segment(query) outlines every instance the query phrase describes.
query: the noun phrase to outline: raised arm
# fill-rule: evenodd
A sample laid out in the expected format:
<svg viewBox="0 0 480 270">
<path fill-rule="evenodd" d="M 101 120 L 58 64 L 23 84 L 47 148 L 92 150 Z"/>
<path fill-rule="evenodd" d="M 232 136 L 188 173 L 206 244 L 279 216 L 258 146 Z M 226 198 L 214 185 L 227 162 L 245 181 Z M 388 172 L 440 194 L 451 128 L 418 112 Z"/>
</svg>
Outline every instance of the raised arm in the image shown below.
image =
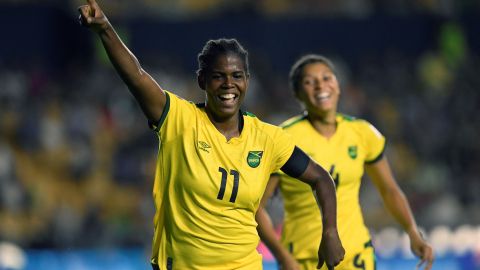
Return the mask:
<svg viewBox="0 0 480 270">
<path fill-rule="evenodd" d="M 269 215 L 265 208 L 266 204 L 276 189 L 278 185 L 279 181 L 279 175 L 272 175 L 268 183 L 260 204 L 259 208 L 256 214 L 256 220 L 258 224 L 257 229 L 260 237 L 272 253 L 280 265 L 282 270 L 300 270 L 300 266 L 295 259 L 283 245 L 282 245 L 277 236 Z"/>
<path fill-rule="evenodd" d="M 389 211 L 400 224 L 408 235 L 410 239 L 411 248 L 413 253 L 420 258 L 419 267 L 425 263 L 425 269 L 428 270 L 432 268 L 434 257 L 433 250 L 423 238 L 419 232 L 413 215 L 408 202 L 404 194 L 398 185 L 394 178 L 387 159 L 385 157 L 372 164 L 365 164 L 366 171 L 380 193 L 386 207 Z"/>
<path fill-rule="evenodd" d="M 87 0 L 87 5 L 80 6 L 78 9 L 80 14 L 79 19 L 81 24 L 86 27 L 97 33 L 101 40 L 110 60 L 118 73 L 136 99 L 147 118 L 154 122 L 159 120 L 166 102 L 166 96 L 164 92 L 156 82 L 141 66 L 138 60 L 133 54 L 125 45 L 119 37 L 98 4 L 95 0 Z"/>
<path fill-rule="evenodd" d="M 328 269 L 332 269 L 343 260 L 345 252 L 343 248 L 339 237 L 337 228 L 336 205 L 336 194 L 334 182 L 329 173 L 318 164 L 307 156 L 305 153 L 298 148 L 295 148 L 294 152 L 287 162 L 282 168 L 283 172 L 304 182 L 310 185 L 315 192 L 314 195 L 321 211 L 323 228 L 322 237 L 318 253 L 318 258 L 319 262 L 317 268 L 319 268 L 326 262 Z"/>
</svg>

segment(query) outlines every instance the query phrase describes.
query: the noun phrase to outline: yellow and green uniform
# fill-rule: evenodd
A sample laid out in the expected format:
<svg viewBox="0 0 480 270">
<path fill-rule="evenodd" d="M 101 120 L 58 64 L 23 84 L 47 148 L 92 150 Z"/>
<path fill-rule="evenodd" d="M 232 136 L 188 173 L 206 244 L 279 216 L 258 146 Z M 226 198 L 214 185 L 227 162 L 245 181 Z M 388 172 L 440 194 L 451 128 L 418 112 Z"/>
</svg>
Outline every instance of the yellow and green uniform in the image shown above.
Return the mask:
<svg viewBox="0 0 480 270">
<path fill-rule="evenodd" d="M 316 131 L 304 114 L 290 119 L 283 123 L 282 127 L 294 138 L 295 144 L 322 166 L 329 171 L 336 184 L 337 194 L 337 224 L 340 237 L 346 252 L 345 259 L 338 269 L 349 263 L 354 264 L 355 256 L 371 245 L 369 232 L 365 225 L 359 202 L 359 190 L 364 169 L 364 164 L 377 161 L 382 156 L 385 144 L 385 137 L 366 121 L 339 114 L 336 117 L 337 128 L 335 134 L 328 139 Z M 282 173 L 279 185 L 284 201 L 285 213 L 282 237 L 282 242 L 286 248 L 290 250 L 297 260 L 312 260 L 315 267 L 322 230 L 321 216 L 310 186 Z M 342 269 L 355 269 L 357 268 L 346 267 Z M 362 264 L 357 258 L 356 264 Z"/>
<path fill-rule="evenodd" d="M 167 104 L 160 120 L 154 128 L 157 132 L 160 143 L 156 167 L 156 173 L 153 193 L 157 212 L 154 220 L 155 230 L 153 245 L 152 264 L 157 264 L 162 269 L 261 269 L 262 262 L 261 256 L 256 250 L 259 240 L 256 228 L 255 214 L 271 173 L 279 169 L 287 162 L 295 147 L 290 135 L 278 127 L 264 123 L 250 113 L 242 113 L 243 128 L 240 136 L 227 140 L 214 126 L 208 117 L 203 107 L 184 100 L 167 91 Z"/>
</svg>

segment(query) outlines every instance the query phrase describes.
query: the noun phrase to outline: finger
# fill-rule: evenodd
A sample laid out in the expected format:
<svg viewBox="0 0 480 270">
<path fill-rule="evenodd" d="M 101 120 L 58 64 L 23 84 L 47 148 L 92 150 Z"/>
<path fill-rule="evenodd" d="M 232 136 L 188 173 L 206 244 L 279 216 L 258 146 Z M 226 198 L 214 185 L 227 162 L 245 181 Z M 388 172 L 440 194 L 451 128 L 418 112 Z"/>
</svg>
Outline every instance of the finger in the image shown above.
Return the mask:
<svg viewBox="0 0 480 270">
<path fill-rule="evenodd" d="M 87 2 L 94 10 L 99 8 L 99 6 L 95 0 L 87 0 Z"/>
<path fill-rule="evenodd" d="M 323 258 L 324 257 L 319 256 L 318 260 L 317 269 L 323 268 L 321 267 L 323 266 L 325 262 Z"/>
<path fill-rule="evenodd" d="M 90 6 L 86 5 L 85 5 L 78 7 L 78 10 L 81 16 L 83 21 L 90 23 L 91 19 L 89 13 L 90 15 Z M 89 19 L 90 17 L 90 21 Z"/>
<path fill-rule="evenodd" d="M 416 268 L 418 270 L 419 268 L 420 270 L 422 266 L 425 262 L 425 260 L 423 259 L 418 262 L 420 263 L 417 263 Z"/>
<path fill-rule="evenodd" d="M 416 265 L 419 267 L 426 263 L 425 269 L 427 269 L 429 267 L 428 265 L 433 263 L 433 251 L 429 246 L 425 246 L 418 251 L 418 255 L 416 255 L 420 258 L 420 262 Z"/>
<path fill-rule="evenodd" d="M 431 248 L 427 249 L 424 259 L 426 262 L 425 270 L 430 270 L 432 267 L 434 259 L 433 251 Z"/>
</svg>

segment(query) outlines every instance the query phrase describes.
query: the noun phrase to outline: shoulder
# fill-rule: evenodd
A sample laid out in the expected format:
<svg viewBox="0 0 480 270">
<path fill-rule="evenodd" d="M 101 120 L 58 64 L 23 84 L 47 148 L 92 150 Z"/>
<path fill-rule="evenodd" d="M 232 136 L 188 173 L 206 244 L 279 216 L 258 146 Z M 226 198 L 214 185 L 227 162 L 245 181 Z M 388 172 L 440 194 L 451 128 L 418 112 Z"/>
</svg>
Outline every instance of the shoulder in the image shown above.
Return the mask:
<svg viewBox="0 0 480 270">
<path fill-rule="evenodd" d="M 280 124 L 280 128 L 281 127 L 284 129 L 289 129 L 295 127 L 296 127 L 301 123 L 303 123 L 307 119 L 305 114 L 301 114 L 290 118 Z"/>
<path fill-rule="evenodd" d="M 369 121 L 342 113 L 338 113 L 337 116 L 337 121 L 348 127 L 350 129 L 355 132 L 357 132 L 363 135 L 372 133 L 378 136 L 378 137 L 382 137 L 383 135 L 379 132 L 377 128 L 370 123 Z"/>
<path fill-rule="evenodd" d="M 167 90 L 164 90 L 167 96 L 168 101 L 169 99 L 170 106 L 176 107 L 180 107 L 183 109 L 182 110 L 187 108 L 191 110 L 200 110 L 203 106 L 204 108 L 204 104 L 195 104 L 194 102 L 184 99 L 181 97 Z"/>
<path fill-rule="evenodd" d="M 250 123 L 255 131 L 263 133 L 269 137 L 273 138 L 284 132 L 281 127 L 265 122 L 261 120 L 253 114 L 249 112 L 243 111 L 242 111 L 245 121 L 251 122 Z"/>
</svg>

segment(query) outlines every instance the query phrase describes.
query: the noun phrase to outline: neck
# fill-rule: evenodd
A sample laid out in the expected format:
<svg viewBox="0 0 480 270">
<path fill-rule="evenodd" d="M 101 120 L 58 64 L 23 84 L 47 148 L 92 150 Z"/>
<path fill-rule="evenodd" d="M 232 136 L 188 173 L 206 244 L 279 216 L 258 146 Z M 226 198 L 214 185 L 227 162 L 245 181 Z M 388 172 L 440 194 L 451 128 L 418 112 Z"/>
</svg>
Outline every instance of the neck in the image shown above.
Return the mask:
<svg viewBox="0 0 480 270">
<path fill-rule="evenodd" d="M 224 135 L 227 141 L 235 137 L 239 137 L 243 128 L 243 118 L 240 112 L 235 113 L 233 116 L 224 118 L 213 115 L 209 110 L 206 110 L 208 118 L 219 132 Z"/>
<path fill-rule="evenodd" d="M 332 137 L 335 133 L 337 128 L 336 116 L 336 112 L 330 112 L 332 113 L 328 113 L 321 115 L 314 114 L 310 113 L 307 113 L 307 116 L 310 122 L 315 129 L 321 134 L 327 138 L 328 138 Z"/>
</svg>

